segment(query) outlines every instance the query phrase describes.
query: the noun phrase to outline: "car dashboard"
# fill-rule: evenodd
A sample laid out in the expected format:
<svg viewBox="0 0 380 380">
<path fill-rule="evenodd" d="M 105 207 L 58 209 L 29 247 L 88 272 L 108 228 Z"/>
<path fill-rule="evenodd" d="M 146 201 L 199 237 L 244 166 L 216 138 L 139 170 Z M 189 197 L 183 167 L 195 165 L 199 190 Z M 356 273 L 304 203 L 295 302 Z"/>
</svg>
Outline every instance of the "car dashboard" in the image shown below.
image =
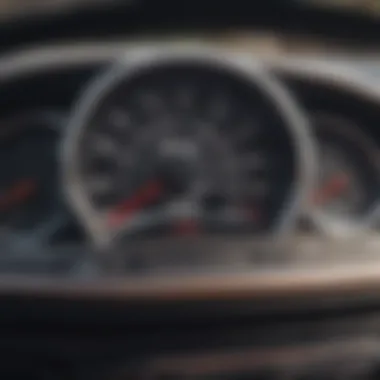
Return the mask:
<svg viewBox="0 0 380 380">
<path fill-rule="evenodd" d="M 374 76 L 360 63 L 342 65 L 339 61 L 292 57 L 268 58 L 233 52 L 210 45 L 180 45 L 164 44 L 141 46 L 116 45 L 46 48 L 3 58 L 0 100 L 2 132 L 3 175 L 1 240 L 3 249 L 0 268 L 5 277 L 46 278 L 50 281 L 73 278 L 87 286 L 93 276 L 97 281 L 110 278 L 139 282 L 139 276 L 155 279 L 180 276 L 185 283 L 191 276 L 201 277 L 211 272 L 218 276 L 228 276 L 235 272 L 258 282 L 262 266 L 266 278 L 279 270 L 280 279 L 289 270 L 306 271 L 308 277 L 327 264 L 325 274 L 333 269 L 346 270 L 352 263 L 357 276 L 362 265 L 374 273 L 377 260 L 379 213 L 379 134 L 377 130 L 379 93 Z M 192 125 L 198 125 L 197 132 L 188 132 Z"/>
<path fill-rule="evenodd" d="M 69 378 L 87 377 L 103 379 L 193 379 L 250 378 L 307 379 L 314 375 L 357 378 L 378 368 L 378 342 L 367 329 L 377 327 L 377 318 L 367 316 L 337 324 L 336 319 L 320 322 L 318 310 L 352 303 L 363 306 L 377 299 L 380 280 L 380 130 L 380 96 L 377 61 L 363 59 L 262 55 L 209 43 L 155 43 L 96 43 L 40 47 L 6 55 L 0 59 L 0 267 L 0 294 L 4 297 L 22 297 L 4 308 L 4 316 L 11 310 L 25 310 L 31 298 L 44 305 L 44 321 L 64 315 L 65 331 L 54 342 L 45 336 L 32 356 L 33 333 L 7 343 L 18 352 L 18 340 L 24 341 L 25 370 L 33 372 L 47 346 L 52 357 L 40 367 Z M 310 322 L 268 320 L 268 312 L 314 311 Z M 93 341 L 90 332 L 101 320 L 111 321 L 106 334 Z M 177 333 L 169 320 L 192 320 L 193 328 Z M 128 319 L 137 330 L 116 333 L 116 327 Z M 221 315 L 236 319 L 234 327 L 215 322 Z M 162 332 L 139 324 L 163 321 Z M 74 338 L 74 321 L 82 321 L 81 338 Z M 68 358 L 71 373 L 65 373 L 66 363 L 57 362 L 56 355 Z M 28 319 L 38 318 L 28 309 Z"/>
</svg>

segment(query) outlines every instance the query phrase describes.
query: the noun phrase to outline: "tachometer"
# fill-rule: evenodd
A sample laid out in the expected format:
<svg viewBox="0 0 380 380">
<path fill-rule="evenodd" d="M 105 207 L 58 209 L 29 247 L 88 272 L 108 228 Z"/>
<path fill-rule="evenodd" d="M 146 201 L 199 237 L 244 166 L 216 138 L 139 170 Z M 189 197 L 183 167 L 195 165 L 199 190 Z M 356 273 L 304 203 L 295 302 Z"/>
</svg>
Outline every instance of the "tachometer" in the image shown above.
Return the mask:
<svg viewBox="0 0 380 380">
<path fill-rule="evenodd" d="M 312 174 L 313 156 L 303 118 L 297 113 L 286 93 L 262 73 L 231 60 L 206 57 L 148 55 L 115 69 L 90 90 L 74 119 L 65 147 L 66 180 L 70 198 L 97 243 L 108 243 L 119 233 L 131 239 L 142 237 L 176 237 L 186 235 L 215 235 L 224 237 L 237 234 L 254 235 L 259 233 L 282 232 L 291 228 L 305 196 Z"/>
</svg>

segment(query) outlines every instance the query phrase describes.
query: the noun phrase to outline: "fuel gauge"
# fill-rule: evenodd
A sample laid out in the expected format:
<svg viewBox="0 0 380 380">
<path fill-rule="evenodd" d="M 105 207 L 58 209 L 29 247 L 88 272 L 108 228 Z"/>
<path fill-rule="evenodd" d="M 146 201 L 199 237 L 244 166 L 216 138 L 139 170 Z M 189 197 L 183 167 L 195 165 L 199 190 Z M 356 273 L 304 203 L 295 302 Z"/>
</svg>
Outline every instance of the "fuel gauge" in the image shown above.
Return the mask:
<svg viewBox="0 0 380 380">
<path fill-rule="evenodd" d="M 331 235 L 346 235 L 365 230 L 370 227 L 379 208 L 380 174 L 380 159 L 378 147 L 363 132 L 359 127 L 349 121 L 339 117 L 324 115 L 318 115 L 314 120 L 319 148 L 319 173 L 316 188 L 312 196 L 312 201 L 314 208 L 312 219 L 317 228 Z"/>
<path fill-rule="evenodd" d="M 58 171 L 57 143 L 59 139 L 60 129 L 64 124 L 64 117 L 58 112 L 31 111 L 14 116 L 1 121 L 0 144 L 1 148 L 0 163 L 0 246 L 8 245 L 15 251 L 29 251 L 40 245 L 52 243 L 57 233 L 61 233 L 69 223 L 66 210 L 60 196 Z"/>
</svg>

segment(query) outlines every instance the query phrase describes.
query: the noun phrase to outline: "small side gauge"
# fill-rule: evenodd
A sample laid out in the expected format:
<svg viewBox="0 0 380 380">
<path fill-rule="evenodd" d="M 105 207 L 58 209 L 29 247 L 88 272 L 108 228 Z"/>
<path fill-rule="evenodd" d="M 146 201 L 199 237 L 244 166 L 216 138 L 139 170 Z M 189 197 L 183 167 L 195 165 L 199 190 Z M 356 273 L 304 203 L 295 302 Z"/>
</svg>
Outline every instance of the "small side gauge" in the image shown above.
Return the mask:
<svg viewBox="0 0 380 380">
<path fill-rule="evenodd" d="M 32 249 L 34 245 L 55 233 L 64 222 L 63 209 L 60 200 L 60 192 L 58 188 L 57 167 L 57 144 L 59 140 L 59 129 L 65 120 L 58 113 L 38 112 L 32 112 L 1 121 L 2 127 L 0 135 L 0 237 L 3 245 L 8 245 L 13 249 L 20 247 Z"/>
<path fill-rule="evenodd" d="M 319 146 L 319 171 L 317 187 L 312 195 L 315 209 L 312 213 L 312 219 L 317 228 L 331 235 L 343 236 L 365 231 L 372 225 L 380 207 L 379 201 L 380 181 L 380 152 L 375 143 L 361 131 L 360 127 L 347 120 L 331 115 L 316 115 L 314 121 L 316 136 Z"/>
</svg>

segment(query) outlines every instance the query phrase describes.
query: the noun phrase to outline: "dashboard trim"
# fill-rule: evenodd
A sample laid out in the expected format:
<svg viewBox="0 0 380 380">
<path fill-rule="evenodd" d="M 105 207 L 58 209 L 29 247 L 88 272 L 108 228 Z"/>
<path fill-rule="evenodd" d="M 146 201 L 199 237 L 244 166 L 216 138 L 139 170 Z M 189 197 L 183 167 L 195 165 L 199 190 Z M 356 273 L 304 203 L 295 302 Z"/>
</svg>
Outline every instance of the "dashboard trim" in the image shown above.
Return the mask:
<svg viewBox="0 0 380 380">
<path fill-rule="evenodd" d="M 0 277 L 0 294 L 5 295 L 53 296 L 73 299 L 94 298 L 99 299 L 103 298 L 127 301 L 180 301 L 191 300 L 195 301 L 204 300 L 265 300 L 269 298 L 284 299 L 323 296 L 328 298 L 347 295 L 356 295 L 359 299 L 365 295 L 378 295 L 378 287 L 380 283 L 380 263 L 371 261 L 371 263 L 343 265 L 336 267 L 329 266 L 313 270 L 300 269 L 263 271 L 225 275 L 208 274 L 204 275 L 160 277 L 138 278 L 101 278 L 82 280 L 70 277 L 62 278 L 52 277 L 30 278 L 26 276 L 6 275 Z"/>
</svg>

